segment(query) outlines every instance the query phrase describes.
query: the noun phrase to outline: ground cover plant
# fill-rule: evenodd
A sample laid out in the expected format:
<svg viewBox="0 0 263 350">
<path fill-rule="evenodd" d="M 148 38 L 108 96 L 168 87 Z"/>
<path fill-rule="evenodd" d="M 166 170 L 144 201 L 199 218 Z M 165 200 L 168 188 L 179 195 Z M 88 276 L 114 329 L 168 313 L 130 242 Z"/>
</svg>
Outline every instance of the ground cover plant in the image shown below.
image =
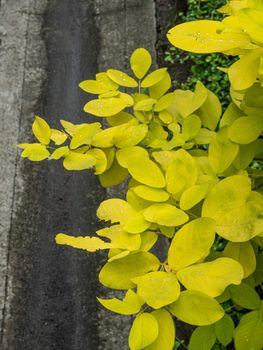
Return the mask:
<svg viewBox="0 0 263 350">
<path fill-rule="evenodd" d="M 128 341 L 131 350 L 171 350 L 175 347 L 176 333 L 173 319 L 177 318 L 187 324 L 196 326 L 189 343 L 182 346 L 191 350 L 212 349 L 263 350 L 263 305 L 262 301 L 263 265 L 263 209 L 262 182 L 263 78 L 263 2 L 259 0 L 231 0 L 219 10 L 226 15 L 222 21 L 201 20 L 180 24 L 169 31 L 168 38 L 173 45 L 181 49 L 199 53 L 221 52 L 237 56 L 238 60 L 228 68 L 220 68 L 229 75 L 231 84 L 230 93 L 232 100 L 224 114 L 218 97 L 198 80 L 194 91 L 177 89 L 171 92 L 171 79 L 165 67 L 149 72 L 152 57 L 145 48 L 134 50 L 130 60 L 133 77 L 113 68 L 97 74 L 96 79 L 83 81 L 79 86 L 85 91 L 98 96 L 83 107 L 86 112 L 107 120 L 109 127 L 104 128 L 101 122 L 74 124 L 61 119 L 62 130 L 53 129 L 41 118 L 37 116 L 31 128 L 38 142 L 31 144 L 20 144 L 22 156 L 32 161 L 41 161 L 45 159 L 62 160 L 65 170 L 82 170 L 93 169 L 104 187 L 114 186 L 128 180 L 126 199 L 111 198 L 102 202 L 97 211 L 98 218 L 110 224 L 97 232 L 97 237 L 76 237 L 60 232 L 55 238 L 57 243 L 89 251 L 108 250 L 108 260 L 99 273 L 99 281 L 108 288 L 126 291 L 123 299 L 97 299 L 106 308 L 122 315 L 135 315 Z M 162 261 L 151 250 L 162 236 L 168 241 L 167 258 Z"/>
</svg>

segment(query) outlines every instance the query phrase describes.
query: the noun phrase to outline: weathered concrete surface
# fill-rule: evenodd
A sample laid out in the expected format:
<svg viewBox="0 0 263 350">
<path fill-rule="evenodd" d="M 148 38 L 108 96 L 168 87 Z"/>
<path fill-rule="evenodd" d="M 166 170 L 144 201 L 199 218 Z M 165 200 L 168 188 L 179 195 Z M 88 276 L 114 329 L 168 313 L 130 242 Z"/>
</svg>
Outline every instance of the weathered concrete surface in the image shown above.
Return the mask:
<svg viewBox="0 0 263 350">
<path fill-rule="evenodd" d="M 99 311 L 94 295 L 105 295 L 105 291 L 97 284 L 97 273 L 103 260 L 102 256 L 93 255 L 67 248 L 59 247 L 54 244 L 54 234 L 59 231 L 80 234 L 92 234 L 99 225 L 94 214 L 99 203 L 105 196 L 120 194 L 113 191 L 107 193 L 99 187 L 97 179 L 88 172 L 65 172 L 59 162 L 31 163 L 19 158 L 13 145 L 26 140 L 33 141 L 30 129 L 34 114 L 42 115 L 54 126 L 58 126 L 59 118 L 78 122 L 88 118 L 81 110 L 88 97 L 77 88 L 79 81 L 94 77 L 96 71 L 112 67 L 127 69 L 127 57 L 136 46 L 144 46 L 154 52 L 155 34 L 154 0 L 124 0 L 34 0 L 2 0 L 0 34 L 2 41 L 0 49 L 1 59 L 0 73 L 1 83 L 0 91 L 1 133 L 0 174 L 1 234 L 0 257 L 1 337 L 0 348 L 4 350 L 46 350 L 127 349 L 126 341 L 130 319 L 116 316 L 106 311 Z"/>
</svg>

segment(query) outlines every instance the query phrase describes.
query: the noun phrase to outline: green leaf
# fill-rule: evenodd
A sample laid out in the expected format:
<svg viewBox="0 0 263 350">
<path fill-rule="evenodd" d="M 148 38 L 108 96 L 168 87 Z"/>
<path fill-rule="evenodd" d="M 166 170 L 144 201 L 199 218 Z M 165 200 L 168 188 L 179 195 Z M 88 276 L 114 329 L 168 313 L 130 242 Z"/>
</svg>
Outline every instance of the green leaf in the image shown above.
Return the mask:
<svg viewBox="0 0 263 350">
<path fill-rule="evenodd" d="M 159 309 L 161 310 L 155 310 L 150 314 L 154 316 L 158 323 L 158 326 L 159 330 L 157 339 L 151 344 L 144 349 L 147 350 L 173 350 L 174 345 L 175 341 L 175 328 L 173 320 L 169 312 L 164 309 Z"/>
<path fill-rule="evenodd" d="M 216 336 L 219 341 L 222 345 L 226 346 L 231 342 L 233 338 L 234 328 L 235 328 L 234 323 L 231 317 L 226 314 L 225 313 L 224 317 L 215 323 L 215 330 Z"/>
<path fill-rule="evenodd" d="M 168 263 L 171 269 L 177 271 L 198 261 L 202 258 L 209 254 L 210 247 L 211 247 L 214 241 L 215 235 L 215 223 L 212 219 L 208 218 L 199 218 L 192 221 L 185 225 L 177 232 L 172 241 L 168 253 Z"/>
<path fill-rule="evenodd" d="M 70 170 L 83 170 L 92 168 L 96 163 L 96 159 L 93 156 L 85 154 L 81 154 L 74 151 L 70 151 L 66 156 L 63 162 L 63 165 L 65 169 Z"/>
<path fill-rule="evenodd" d="M 180 295 L 179 299 L 169 306 L 169 308 L 173 315 L 177 317 L 182 321 L 189 324 L 199 326 L 203 326 L 212 324 L 216 322 L 224 316 L 224 310 L 216 300 L 203 293 L 195 291 L 183 291 Z"/>
<path fill-rule="evenodd" d="M 142 79 L 144 76 L 148 71 L 152 63 L 152 59 L 150 54 L 146 49 L 142 48 L 137 48 L 132 54 L 130 58 L 130 60 L 131 68 L 135 75 L 138 79 Z"/>
<path fill-rule="evenodd" d="M 170 227 L 177 226 L 181 225 L 188 221 L 188 215 L 183 211 L 179 209 L 172 205 L 163 203 L 159 203 L 157 204 L 153 204 L 143 211 L 143 214 L 146 220 L 150 222 Z"/>
<path fill-rule="evenodd" d="M 228 136 L 232 141 L 237 143 L 240 144 L 248 144 L 256 140 L 260 135 L 263 129 L 263 120 L 262 116 L 244 116 L 235 120 L 228 130 Z"/>
<path fill-rule="evenodd" d="M 188 349 L 191 350 L 211 350 L 216 340 L 215 330 L 213 325 L 211 325 L 207 326 L 197 327 L 193 332 L 191 336 L 189 345 Z"/>
<path fill-rule="evenodd" d="M 251 310 L 256 310 L 260 308 L 261 302 L 260 298 L 256 291 L 255 291 L 253 287 L 245 283 L 243 283 L 237 286 L 230 286 L 228 289 L 230 293 L 231 297 L 236 304 L 244 308 Z"/>
<path fill-rule="evenodd" d="M 197 264 L 190 266 L 184 268 L 177 272 L 177 278 L 187 289 L 192 290 L 203 292 L 212 297 L 216 297 L 223 293 L 226 287 L 231 284 L 240 284 L 243 277 L 243 270 L 241 265 L 236 261 L 232 259 L 228 258 L 219 258 L 213 261 Z"/>
<path fill-rule="evenodd" d="M 180 292 L 180 286 L 176 277 L 174 274 L 160 271 L 152 272 L 145 275 L 132 279 L 132 280 L 137 286 L 137 292 L 142 299 L 150 306 L 155 309 L 158 309 L 171 303 L 178 299 Z"/>
<path fill-rule="evenodd" d="M 37 116 L 35 118 L 34 124 L 33 122 L 32 129 L 33 133 L 38 140 L 41 144 L 48 145 L 50 141 L 51 131 L 50 127 L 49 126 L 45 120 Z"/>
<path fill-rule="evenodd" d="M 137 314 L 140 310 L 142 305 L 141 300 L 136 293 L 129 289 L 126 294 L 123 300 L 122 301 L 116 298 L 110 299 L 105 299 L 97 298 L 97 299 L 103 306 L 109 310 L 119 314 L 128 315 Z"/>
<path fill-rule="evenodd" d="M 89 101 L 84 107 L 84 111 L 93 115 L 100 117 L 107 117 L 112 116 L 122 111 L 127 105 L 125 101 L 123 99 L 119 98 L 111 97 L 113 98 L 102 99 L 98 99 Z"/>
<path fill-rule="evenodd" d="M 152 343 L 157 339 L 159 331 L 158 323 L 154 316 L 151 314 L 147 313 L 143 313 L 143 314 L 138 315 L 134 321 L 129 335 L 129 346 L 131 350 L 139 350 L 143 349 Z"/>
<path fill-rule="evenodd" d="M 218 21 L 204 20 L 199 20 L 197 21 L 188 22 L 180 24 L 169 30 L 167 37 L 171 44 L 183 50 L 197 53 L 201 53 L 224 52 L 228 50 L 245 46 L 251 42 L 248 35 L 244 33 L 236 33 L 228 31 L 223 31 L 224 27 L 222 23 Z"/>
<path fill-rule="evenodd" d="M 138 85 L 138 83 L 132 78 L 125 73 L 121 71 L 113 69 L 109 69 L 108 71 L 107 69 L 107 74 L 110 79 L 117 84 L 121 86 L 128 87 L 137 87 Z"/>
<path fill-rule="evenodd" d="M 72 138 L 70 143 L 70 147 L 71 149 L 75 149 L 83 145 L 90 145 L 95 134 L 100 130 L 101 126 L 101 124 L 96 122 L 91 124 L 85 125 L 76 131 L 76 132 Z"/>
<path fill-rule="evenodd" d="M 252 246 L 250 242 L 242 242 L 238 243 L 232 242 L 228 242 L 228 243 L 225 248 L 223 254 L 225 257 L 229 257 L 236 260 L 237 261 L 242 265 L 244 272 L 244 278 L 248 277 L 250 275 L 255 271 L 256 267 L 256 258 L 253 247 Z"/>
<path fill-rule="evenodd" d="M 144 78 L 144 79 L 141 84 L 141 87 L 144 88 L 148 88 L 160 82 L 164 77 L 167 71 L 167 68 L 161 68 L 152 72 Z"/>
<path fill-rule="evenodd" d="M 250 349 L 257 350 L 262 350 L 263 346 L 263 324 L 262 319 L 258 311 L 252 311 L 242 317 L 235 331 L 234 336 L 234 341 L 236 350 L 246 350 Z"/>
<path fill-rule="evenodd" d="M 141 252 L 129 255 L 119 260 L 115 260 L 111 262 L 106 263 L 100 272 L 99 277 L 99 281 L 105 286 L 114 289 L 125 289 L 134 288 L 135 284 L 131 280 L 136 277 L 140 276 L 150 271 L 155 271 L 159 268 L 160 264 L 159 260 L 153 254 L 146 252 Z"/>
</svg>

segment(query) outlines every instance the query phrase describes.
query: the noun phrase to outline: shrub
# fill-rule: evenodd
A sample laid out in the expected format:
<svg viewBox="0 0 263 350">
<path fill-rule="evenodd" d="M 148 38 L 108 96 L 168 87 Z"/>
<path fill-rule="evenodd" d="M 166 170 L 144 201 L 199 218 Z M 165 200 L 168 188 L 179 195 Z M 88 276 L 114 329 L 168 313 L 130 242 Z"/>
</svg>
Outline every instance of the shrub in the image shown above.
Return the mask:
<svg viewBox="0 0 263 350">
<path fill-rule="evenodd" d="M 108 288 L 127 291 L 123 299 L 97 299 L 103 306 L 112 311 L 125 315 L 136 315 L 129 336 L 130 350 L 172 350 L 176 341 L 173 316 L 188 324 L 197 326 L 190 339 L 189 350 L 219 348 L 234 342 L 236 350 L 261 350 L 263 346 L 262 282 L 263 246 L 263 219 L 262 173 L 261 169 L 263 117 L 262 57 L 263 57 L 261 20 L 263 5 L 259 0 L 231 1 L 220 10 L 228 15 L 222 22 L 206 20 L 181 24 L 170 30 L 168 37 L 175 47 L 200 53 L 223 52 L 241 57 L 227 71 L 230 78 L 232 101 L 223 115 L 219 98 L 198 80 L 194 92 L 180 89 L 170 92 L 171 80 L 166 68 L 160 68 L 148 74 L 152 58 L 146 49 L 138 48 L 132 55 L 130 61 L 134 77 L 113 68 L 96 75 L 96 80 L 86 80 L 79 84 L 82 90 L 99 96 L 84 106 L 85 112 L 107 119 L 110 127 L 103 129 L 100 122 L 76 124 L 61 120 L 62 130 L 54 130 L 38 116 L 31 127 L 38 143 L 18 145 L 23 149 L 22 156 L 34 161 L 63 159 L 63 166 L 68 170 L 94 169 L 104 187 L 117 185 L 128 178 L 126 199 L 113 198 L 103 201 L 98 208 L 97 217 L 111 225 L 96 232 L 98 237 L 76 237 L 60 232 L 55 242 L 92 252 L 103 249 L 108 250 L 108 260 L 99 273 L 99 281 Z M 168 241 L 167 260 L 161 261 L 151 250 L 162 235 Z"/>
</svg>

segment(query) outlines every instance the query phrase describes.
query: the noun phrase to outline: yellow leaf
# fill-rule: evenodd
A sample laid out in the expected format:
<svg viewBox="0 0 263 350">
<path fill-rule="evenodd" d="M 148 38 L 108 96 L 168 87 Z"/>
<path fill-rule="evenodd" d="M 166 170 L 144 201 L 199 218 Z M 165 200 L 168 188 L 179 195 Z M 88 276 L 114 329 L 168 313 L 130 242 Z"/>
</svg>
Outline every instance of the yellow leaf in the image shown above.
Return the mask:
<svg viewBox="0 0 263 350">
<path fill-rule="evenodd" d="M 55 150 L 51 155 L 51 158 L 57 160 L 63 157 L 64 157 L 70 152 L 68 146 L 63 146 L 65 147 L 60 147 Z"/>
<path fill-rule="evenodd" d="M 140 156 L 132 156 L 132 157 L 128 159 L 128 162 L 127 167 L 129 172 L 134 179 L 146 185 L 157 188 L 163 188 L 165 185 L 165 180 L 161 170 L 159 170 L 161 169 L 157 166 L 158 165 L 148 158 L 143 158 Z"/>
<path fill-rule="evenodd" d="M 164 309 L 159 309 L 161 310 L 156 310 L 151 313 L 154 316 L 158 323 L 158 326 L 159 330 L 157 339 L 151 344 L 144 349 L 146 350 L 171 350 L 174 348 L 175 338 L 175 328 L 173 319 L 170 314 L 169 312 Z"/>
<path fill-rule="evenodd" d="M 128 170 L 120 166 L 118 162 L 117 162 L 115 158 L 111 166 L 107 171 L 102 174 L 99 175 L 100 182 L 103 187 L 109 187 L 117 185 L 125 180 L 125 179 L 128 175 Z"/>
<path fill-rule="evenodd" d="M 67 234 L 60 233 L 56 235 L 55 239 L 57 244 L 66 245 L 79 249 L 86 250 L 90 252 L 94 252 L 101 249 L 108 249 L 111 247 L 111 243 L 107 243 L 100 239 L 96 237 L 75 237 L 67 235 Z"/>
<path fill-rule="evenodd" d="M 250 194 L 251 190 L 251 183 L 249 178 L 245 176 L 241 175 L 234 175 L 224 179 L 217 183 L 212 189 L 209 193 L 204 202 L 202 209 L 202 217 L 210 217 L 219 222 L 226 213 L 233 209 L 238 208 L 245 203 Z"/>
<path fill-rule="evenodd" d="M 262 8 L 257 8 L 256 9 L 254 4 L 251 6 L 255 8 L 246 8 L 240 10 L 237 15 L 238 20 L 240 24 L 250 36 L 254 42 L 262 44 L 263 42 L 262 36 L 263 34 L 263 26 L 262 24 L 263 20 L 262 7 L 262 3 L 259 2 L 261 7 Z"/>
<path fill-rule="evenodd" d="M 188 221 L 188 215 L 183 211 L 179 209 L 172 205 L 163 203 L 157 203 L 159 204 L 154 204 L 148 207 L 148 208 L 144 210 L 143 214 L 146 220 L 153 223 L 158 223 L 158 224 L 170 227 L 177 226 L 181 225 Z"/>
<path fill-rule="evenodd" d="M 93 94 L 101 94 L 105 93 L 109 91 L 109 86 L 104 85 L 103 83 L 95 80 L 84 80 L 86 81 L 82 81 L 79 85 L 80 88 L 86 92 Z"/>
<path fill-rule="evenodd" d="M 107 73 L 108 77 L 117 84 L 121 86 L 128 87 L 137 87 L 138 85 L 138 83 L 132 78 L 125 73 L 118 70 L 110 69 L 106 71 L 108 72 Z"/>
<path fill-rule="evenodd" d="M 194 185 L 185 190 L 181 196 L 180 201 L 180 208 L 184 210 L 188 210 L 195 206 L 197 204 L 203 199 L 204 199 L 208 191 L 209 187 L 206 185 Z"/>
<path fill-rule="evenodd" d="M 110 219 L 111 223 L 115 223 L 119 222 L 124 225 L 137 213 L 131 206 L 129 203 L 121 199 L 115 198 L 111 199 L 109 199 L 102 202 L 101 203 L 97 211 L 97 215 L 100 220 L 109 221 Z"/>
<path fill-rule="evenodd" d="M 166 124 L 169 124 L 173 122 L 173 118 L 172 114 L 167 111 L 162 111 L 159 113 L 159 117 L 162 122 Z"/>
<path fill-rule="evenodd" d="M 132 115 L 126 112 L 121 112 L 117 114 L 112 116 L 108 117 L 107 118 L 108 123 L 112 126 L 116 126 L 127 123 L 128 122 L 134 118 Z"/>
<path fill-rule="evenodd" d="M 98 98 L 100 99 L 105 98 L 116 97 L 120 97 L 120 93 L 117 89 L 117 91 L 110 91 L 99 95 Z"/>
<path fill-rule="evenodd" d="M 208 90 L 207 91 L 207 98 L 206 100 L 199 109 L 196 113 L 200 118 L 203 126 L 206 127 L 211 130 L 215 130 L 219 121 L 221 116 L 222 110 L 221 104 L 218 98 L 215 94 Z"/>
<path fill-rule="evenodd" d="M 228 258 L 219 258 L 211 262 L 208 262 L 186 267 L 177 272 L 177 277 L 180 282 L 188 289 L 202 292 L 212 297 L 216 297 L 222 294 L 226 287 L 231 284 L 240 284 L 244 274 L 242 266 L 235 260 Z"/>
<path fill-rule="evenodd" d="M 84 111 L 93 115 L 100 117 L 107 117 L 112 116 L 120 112 L 127 106 L 126 101 L 125 103 L 123 99 L 114 97 L 112 98 L 102 99 L 92 100 L 87 103 L 84 107 Z"/>
<path fill-rule="evenodd" d="M 117 90 L 119 86 L 114 81 L 109 78 L 106 72 L 96 73 L 96 80 L 104 85 L 108 87 L 109 90 Z"/>
<path fill-rule="evenodd" d="M 208 20 L 199 20 L 190 22 L 183 23 L 176 26 L 169 31 L 167 36 L 172 45 L 181 49 L 184 50 L 197 53 L 202 53 L 223 52 L 228 50 L 245 46 L 250 43 L 250 39 L 248 35 L 244 33 L 224 32 L 224 27 L 221 22 Z"/>
<path fill-rule="evenodd" d="M 212 219 L 208 218 L 199 218 L 192 221 L 185 225 L 177 232 L 172 241 L 168 253 L 168 263 L 171 269 L 177 271 L 185 267 L 193 264 L 208 255 L 211 247 L 214 242 L 215 236 L 215 223 Z"/>
<path fill-rule="evenodd" d="M 255 255 L 254 250 L 250 242 L 246 242 L 238 243 L 228 242 L 228 243 L 225 248 L 223 254 L 224 257 L 228 257 L 233 259 L 237 261 L 242 265 L 244 273 L 244 278 L 246 278 L 254 272 L 256 268 L 256 259 Z"/>
<path fill-rule="evenodd" d="M 124 124 L 122 129 L 120 129 L 118 133 L 116 133 L 113 139 L 115 145 L 119 148 L 129 147 L 134 146 L 138 144 L 143 140 L 147 133 L 148 129 L 147 125 L 143 124 L 136 125 L 132 125 Z"/>
<path fill-rule="evenodd" d="M 254 50 L 250 50 L 245 54 L 236 62 L 228 69 L 229 78 L 231 83 L 234 90 L 244 90 L 252 86 L 254 82 L 256 82 L 257 78 L 260 61 L 260 57 L 263 53 L 263 49 L 256 49 Z"/>
<path fill-rule="evenodd" d="M 70 151 L 69 154 L 67 154 L 63 162 L 63 165 L 65 169 L 70 170 L 83 170 L 92 168 L 96 163 L 96 159 L 92 156 L 75 152 L 74 151 Z"/>
<path fill-rule="evenodd" d="M 98 133 L 101 127 L 101 124 L 97 122 L 96 123 L 92 123 L 84 126 L 78 129 L 72 138 L 70 143 L 70 147 L 71 149 L 75 149 L 83 145 L 90 145 L 95 134 Z"/>
<path fill-rule="evenodd" d="M 51 129 L 51 133 L 50 138 L 56 145 L 60 145 L 64 143 L 68 137 L 68 135 L 66 133 L 56 129 Z"/>
<path fill-rule="evenodd" d="M 193 325 L 199 326 L 203 326 L 212 324 L 216 322 L 224 316 L 224 310 L 216 300 L 203 293 L 195 291 L 183 291 L 180 295 L 179 299 L 169 306 L 169 308 L 173 315 L 177 317 L 184 322 Z"/>
<path fill-rule="evenodd" d="M 174 95 L 173 93 L 169 93 L 165 95 L 164 95 L 159 99 L 155 105 L 153 110 L 156 112 L 159 112 L 164 110 L 168 108 L 172 103 L 174 99 Z"/>
<path fill-rule="evenodd" d="M 171 79 L 169 74 L 166 70 L 166 72 L 164 76 L 158 83 L 154 85 L 149 88 L 149 93 L 150 97 L 155 99 L 157 100 L 162 96 L 170 89 L 171 85 Z"/>
<path fill-rule="evenodd" d="M 172 162 L 168 167 L 166 173 L 166 177 L 167 191 L 170 193 L 178 196 L 188 188 L 192 186 L 196 183 L 197 177 L 197 168 L 195 162 L 193 158 L 186 150 L 181 149 L 175 152 L 174 158 Z"/>
<path fill-rule="evenodd" d="M 236 157 L 238 153 L 239 149 L 238 145 L 230 141 L 227 136 L 227 129 L 222 129 L 213 136 L 210 143 L 208 151 L 208 158 L 212 168 L 216 174 L 220 174 L 224 172 L 232 163 Z"/>
<path fill-rule="evenodd" d="M 107 167 L 107 159 L 106 155 L 102 150 L 97 148 L 94 148 L 90 150 L 85 153 L 95 158 L 96 162 L 94 166 L 95 170 L 95 174 L 98 175 L 104 173 Z"/>
<path fill-rule="evenodd" d="M 128 106 L 133 106 L 134 102 L 134 100 L 132 96 L 126 93 L 124 93 L 120 92 L 119 95 L 120 98 L 123 99 L 123 100 L 126 104 Z"/>
<path fill-rule="evenodd" d="M 134 109 L 136 111 L 151 111 L 153 107 L 153 106 L 156 102 L 156 100 L 151 98 L 146 98 L 140 101 L 135 104 Z"/>
<path fill-rule="evenodd" d="M 131 280 L 150 271 L 155 271 L 160 267 L 160 263 L 156 256 L 150 253 L 146 252 L 140 252 L 133 254 L 129 255 L 119 260 L 115 260 L 111 262 L 106 263 L 100 272 L 99 277 L 100 282 L 105 286 L 114 289 L 125 289 L 134 288 L 135 284 Z"/>
<path fill-rule="evenodd" d="M 165 191 L 161 189 L 153 188 L 148 186 L 142 185 L 138 185 L 140 186 L 133 187 L 133 191 L 140 197 L 146 200 L 156 202 L 164 202 L 168 200 L 169 198 L 169 194 Z"/>
<path fill-rule="evenodd" d="M 141 234 L 141 243 L 140 250 L 145 252 L 150 250 L 154 245 L 158 239 L 158 235 L 155 233 L 151 231 L 146 231 L 142 233 Z"/>
<path fill-rule="evenodd" d="M 134 321 L 129 335 L 129 346 L 131 350 L 139 350 L 143 349 L 155 341 L 158 336 L 159 329 L 157 319 L 156 321 L 155 317 L 148 313 L 144 313 L 139 315 L 138 315 Z"/>
<path fill-rule="evenodd" d="M 33 144 L 24 144 L 23 146 L 24 150 L 21 154 L 21 155 L 23 158 L 27 158 L 32 161 L 41 161 L 49 157 L 50 154 L 45 145 L 35 143 Z"/>
<path fill-rule="evenodd" d="M 183 134 L 187 134 L 187 140 L 190 140 L 197 136 L 199 132 L 201 129 L 201 121 L 199 117 L 197 115 L 193 114 L 191 115 L 190 115 L 183 120 L 182 128 L 182 132 Z"/>
<path fill-rule="evenodd" d="M 144 88 L 148 88 L 160 82 L 164 77 L 167 71 L 167 68 L 161 68 L 152 72 L 144 78 L 144 79 L 141 84 L 141 87 Z"/>
<path fill-rule="evenodd" d="M 160 271 L 152 272 L 145 275 L 132 279 L 132 280 L 137 286 L 137 292 L 140 297 L 150 306 L 155 309 L 158 309 L 171 303 L 178 299 L 180 292 L 180 286 L 176 277 L 174 274 Z"/>
<path fill-rule="evenodd" d="M 140 248 L 141 244 L 141 237 L 138 233 L 138 235 L 131 234 L 127 232 L 126 233 L 120 225 L 114 225 L 108 228 L 102 229 L 96 232 L 99 236 L 108 237 L 111 241 L 112 245 L 116 248 L 120 249 L 124 249 L 130 251 L 138 250 Z"/>
<path fill-rule="evenodd" d="M 64 120 L 60 120 L 60 122 L 63 127 L 67 133 L 71 136 L 73 136 L 77 131 L 78 130 L 84 126 L 89 124 L 86 123 L 80 124 L 78 124 L 76 125 L 70 122 Z"/>
<path fill-rule="evenodd" d="M 127 168 L 128 168 L 128 163 L 129 159 L 133 159 L 134 156 L 135 158 L 140 157 L 141 159 L 142 160 L 147 159 L 149 158 L 148 153 L 144 148 L 137 146 L 130 146 L 132 147 L 127 147 L 117 151 L 116 156 L 118 162 L 122 167 Z"/>
<path fill-rule="evenodd" d="M 50 141 L 51 131 L 50 127 L 49 126 L 45 120 L 37 116 L 35 118 L 34 124 L 33 122 L 32 129 L 33 133 L 38 140 L 41 144 L 48 145 Z"/>
<path fill-rule="evenodd" d="M 259 137 L 263 130 L 263 120 L 262 116 L 244 116 L 235 120 L 228 130 L 228 138 L 234 142 L 241 144 L 248 144 L 254 141 Z"/>
<path fill-rule="evenodd" d="M 126 294 L 123 300 L 122 301 L 116 298 L 110 299 L 105 299 L 97 298 L 97 299 L 103 306 L 109 310 L 119 314 L 128 315 L 136 314 L 140 311 L 141 307 L 142 306 L 141 301 L 137 294 L 135 293 L 130 289 L 129 289 Z"/>
<path fill-rule="evenodd" d="M 130 61 L 131 68 L 133 72 L 138 79 L 142 79 L 144 76 L 148 71 L 152 63 L 152 59 L 150 54 L 146 49 L 142 48 L 138 48 L 133 52 L 131 56 Z"/>
</svg>

